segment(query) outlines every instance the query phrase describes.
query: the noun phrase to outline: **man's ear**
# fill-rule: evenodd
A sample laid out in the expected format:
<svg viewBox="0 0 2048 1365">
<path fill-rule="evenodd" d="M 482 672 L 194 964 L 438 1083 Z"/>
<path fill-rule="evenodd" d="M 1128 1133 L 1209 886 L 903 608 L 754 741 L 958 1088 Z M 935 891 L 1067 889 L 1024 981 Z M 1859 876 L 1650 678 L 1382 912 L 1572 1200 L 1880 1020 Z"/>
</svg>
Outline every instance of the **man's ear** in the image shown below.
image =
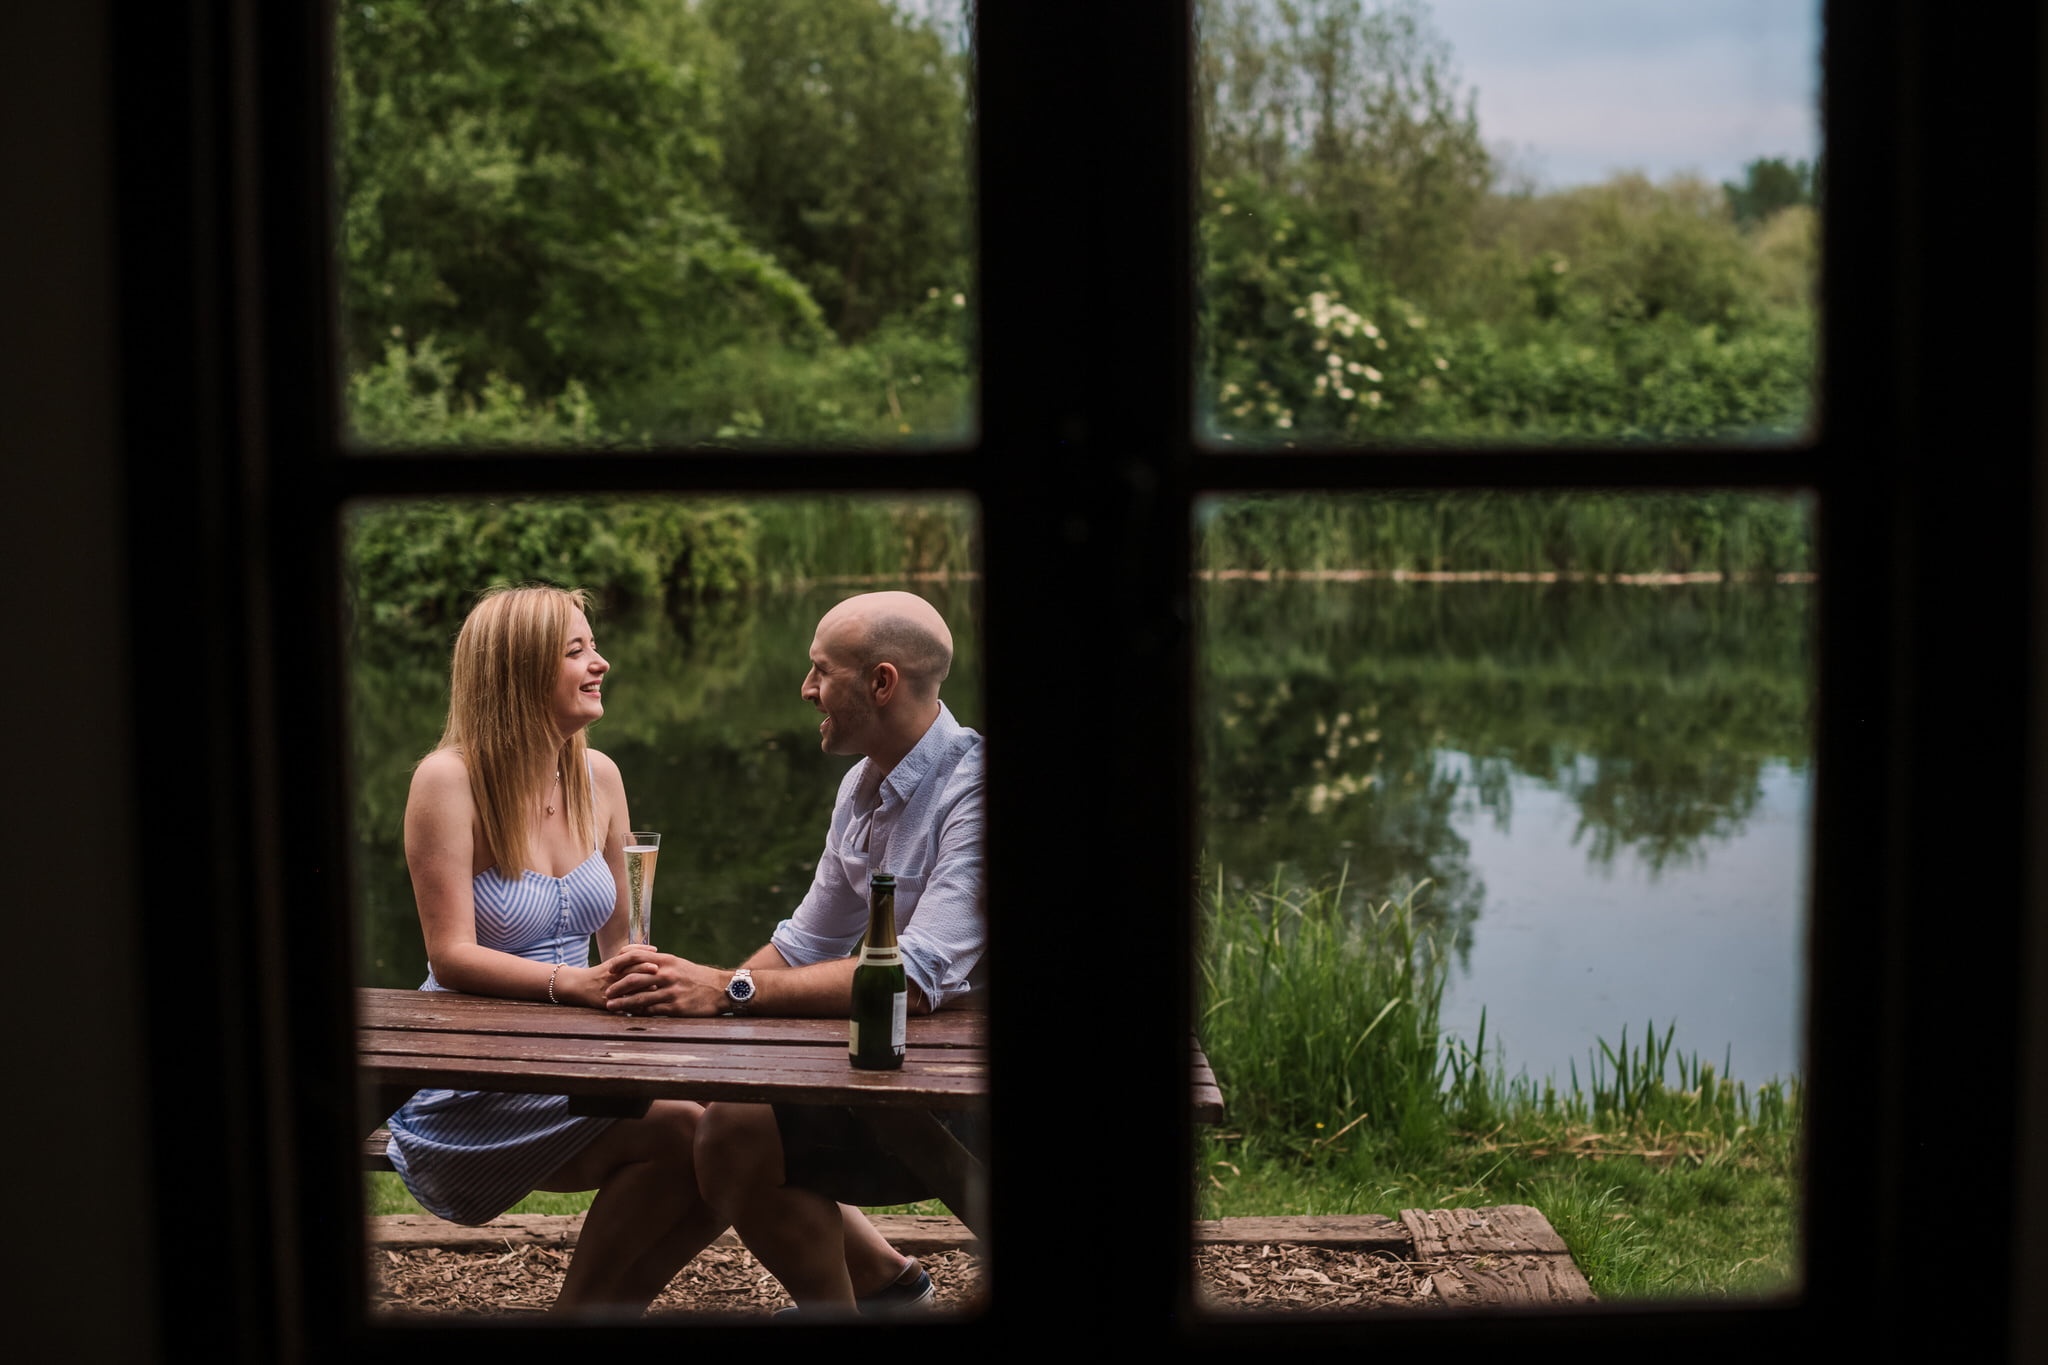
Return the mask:
<svg viewBox="0 0 2048 1365">
<path fill-rule="evenodd" d="M 894 663 L 882 662 L 875 666 L 871 679 L 872 701 L 878 706 L 887 704 L 900 689 L 902 681 L 900 673 Z"/>
</svg>

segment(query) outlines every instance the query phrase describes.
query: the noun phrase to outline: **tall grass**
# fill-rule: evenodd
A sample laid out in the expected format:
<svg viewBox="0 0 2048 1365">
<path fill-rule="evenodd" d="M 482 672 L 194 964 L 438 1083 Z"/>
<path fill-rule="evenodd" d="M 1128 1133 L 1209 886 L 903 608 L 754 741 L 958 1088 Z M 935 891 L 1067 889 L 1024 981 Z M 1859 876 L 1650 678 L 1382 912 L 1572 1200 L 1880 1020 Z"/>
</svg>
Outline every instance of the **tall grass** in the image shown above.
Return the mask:
<svg viewBox="0 0 2048 1365">
<path fill-rule="evenodd" d="M 1199 1165 L 1202 1216 L 1397 1213 L 1406 1208 L 1532 1203 L 1552 1221 L 1600 1296 L 1773 1294 L 1796 1282 L 1801 1090 L 1796 1079 L 1748 1087 L 1676 1047 L 1676 1024 L 1598 1042 L 1585 1067 L 1534 1082 L 1491 1061 L 1484 1019 L 1470 1042 L 1443 1033 L 1438 1012 L 1450 963 L 1426 927 L 1426 885 L 1378 904 L 1342 885 L 1232 890 L 1221 876 L 1202 899 L 1200 1035 L 1229 1107 L 1229 1128 L 1205 1137 Z"/>
<path fill-rule="evenodd" d="M 1339 569 L 1488 572 L 1647 573 L 1717 572 L 1732 575 L 1770 575 L 1814 569 L 1809 509 L 1798 499 L 1738 492 L 1653 495 L 1594 492 L 1493 492 L 1332 497 L 1319 495 L 1247 496 L 1215 501 L 1202 509 L 1198 562 L 1203 569 L 1309 571 Z"/>
<path fill-rule="evenodd" d="M 1362 1124 L 1407 1150 L 1427 1150 L 1442 1138 L 1445 1112 L 1440 1093 L 1449 1060 L 1439 1029 L 1439 1008 L 1449 963 L 1414 913 L 1421 886 L 1401 900 L 1372 904 L 1338 885 L 1319 889 L 1228 890 L 1220 877 L 1206 905 L 1200 957 L 1205 997 L 1199 1026 L 1207 1055 L 1229 1102 L 1234 1124 L 1269 1150 L 1314 1158 Z"/>
<path fill-rule="evenodd" d="M 752 545 L 759 586 L 777 588 L 830 579 L 920 576 L 967 577 L 977 569 L 977 526 L 972 505 L 965 499 L 938 496 L 877 498 L 835 497 L 756 498 L 744 503 L 752 519 Z"/>
<path fill-rule="evenodd" d="M 1338 1133 L 1354 1133 L 1351 1147 L 1391 1147 L 1393 1154 L 1414 1155 L 1456 1130 L 1535 1120 L 1563 1127 L 1598 1126 L 1653 1136 L 1660 1132 L 1724 1139 L 1739 1131 L 1787 1131 L 1796 1125 L 1800 1094 L 1797 1080 L 1749 1086 L 1674 1045 L 1677 1025 L 1649 1026 L 1633 1044 L 1625 1025 L 1614 1044 L 1599 1039 L 1583 1075 L 1574 1061 L 1563 1078 L 1509 1077 L 1497 1058 L 1490 1063 L 1484 1010 L 1476 1037 L 1468 1042 L 1442 1032 L 1439 1012 L 1451 958 L 1426 927 L 1422 911 L 1429 883 L 1377 904 L 1344 885 L 1233 890 L 1220 874 L 1204 899 L 1199 966 L 1204 990 L 1199 1034 L 1230 1105 L 1233 1125 L 1270 1150 L 1315 1157 L 1335 1148 Z"/>
</svg>

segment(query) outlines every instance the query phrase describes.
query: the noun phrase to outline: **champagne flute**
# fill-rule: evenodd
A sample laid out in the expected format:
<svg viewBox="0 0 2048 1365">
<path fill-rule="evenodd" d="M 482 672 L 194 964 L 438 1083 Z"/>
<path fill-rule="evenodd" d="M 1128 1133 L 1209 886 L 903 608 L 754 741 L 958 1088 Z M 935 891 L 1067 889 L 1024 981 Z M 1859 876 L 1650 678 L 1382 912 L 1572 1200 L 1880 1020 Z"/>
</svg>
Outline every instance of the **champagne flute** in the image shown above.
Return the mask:
<svg viewBox="0 0 2048 1365">
<path fill-rule="evenodd" d="M 651 944 L 649 920 L 660 838 L 660 833 L 644 831 L 629 832 L 624 852 L 626 863 L 628 886 L 628 944 Z"/>
</svg>

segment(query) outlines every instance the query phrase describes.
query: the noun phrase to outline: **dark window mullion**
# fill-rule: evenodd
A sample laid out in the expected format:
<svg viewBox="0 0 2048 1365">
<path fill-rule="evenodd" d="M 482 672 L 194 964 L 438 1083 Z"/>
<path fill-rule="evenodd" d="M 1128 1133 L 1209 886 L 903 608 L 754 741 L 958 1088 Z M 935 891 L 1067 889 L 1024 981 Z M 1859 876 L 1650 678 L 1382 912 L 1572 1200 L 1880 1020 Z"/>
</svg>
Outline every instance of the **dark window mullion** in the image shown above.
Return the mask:
<svg viewBox="0 0 2048 1365">
<path fill-rule="evenodd" d="M 1186 987 L 1190 857 L 1187 422 L 1190 335 L 1187 289 L 1186 6 L 1038 1 L 983 5 L 978 18 L 984 428 L 991 483 L 985 522 L 985 670 L 991 754 L 990 855 L 994 949 L 996 1303 L 1003 1322 L 1040 1336 L 1043 1307 L 1098 1258 L 1057 1212 L 1113 1216 L 1119 1229 L 1115 1293 L 1126 1325 L 1160 1323 L 1188 1284 L 1189 1181 Z"/>
<path fill-rule="evenodd" d="M 885 450 L 856 452 L 760 451 L 619 452 L 569 449 L 561 451 L 381 452 L 374 459 L 346 456 L 328 462 L 329 490 L 334 497 L 455 495 L 459 491 L 513 490 L 558 495 L 622 492 L 703 493 L 794 490 L 877 489 L 930 491 L 975 488 L 986 480 L 986 464 L 973 451 L 929 454 Z"/>
</svg>

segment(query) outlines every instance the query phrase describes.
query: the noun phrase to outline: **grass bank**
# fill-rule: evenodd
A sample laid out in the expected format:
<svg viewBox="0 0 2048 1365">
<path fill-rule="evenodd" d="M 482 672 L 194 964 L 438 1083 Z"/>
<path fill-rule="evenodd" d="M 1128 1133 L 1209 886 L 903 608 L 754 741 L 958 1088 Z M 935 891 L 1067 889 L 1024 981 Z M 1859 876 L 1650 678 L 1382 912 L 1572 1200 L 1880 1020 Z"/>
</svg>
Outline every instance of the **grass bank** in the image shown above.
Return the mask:
<svg viewBox="0 0 2048 1365">
<path fill-rule="evenodd" d="M 1683 1295 L 1713 1297 L 1781 1291 L 1796 1283 L 1800 1092 L 1796 1080 L 1749 1089 L 1675 1048 L 1675 1027 L 1603 1044 L 1584 1070 L 1534 1083 L 1488 1066 L 1485 1034 L 1469 1043 L 1442 1035 L 1437 1015 L 1449 962 L 1438 950 L 1416 896 L 1376 904 L 1339 886 L 1304 890 L 1216 891 L 1203 904 L 1201 1037 L 1231 1109 L 1229 1126 L 1204 1138 L 1197 1171 L 1202 1216 L 1398 1213 L 1402 1208 L 1526 1203 L 1541 1210 L 1566 1241 L 1596 1293 L 1604 1297 Z"/>
</svg>

